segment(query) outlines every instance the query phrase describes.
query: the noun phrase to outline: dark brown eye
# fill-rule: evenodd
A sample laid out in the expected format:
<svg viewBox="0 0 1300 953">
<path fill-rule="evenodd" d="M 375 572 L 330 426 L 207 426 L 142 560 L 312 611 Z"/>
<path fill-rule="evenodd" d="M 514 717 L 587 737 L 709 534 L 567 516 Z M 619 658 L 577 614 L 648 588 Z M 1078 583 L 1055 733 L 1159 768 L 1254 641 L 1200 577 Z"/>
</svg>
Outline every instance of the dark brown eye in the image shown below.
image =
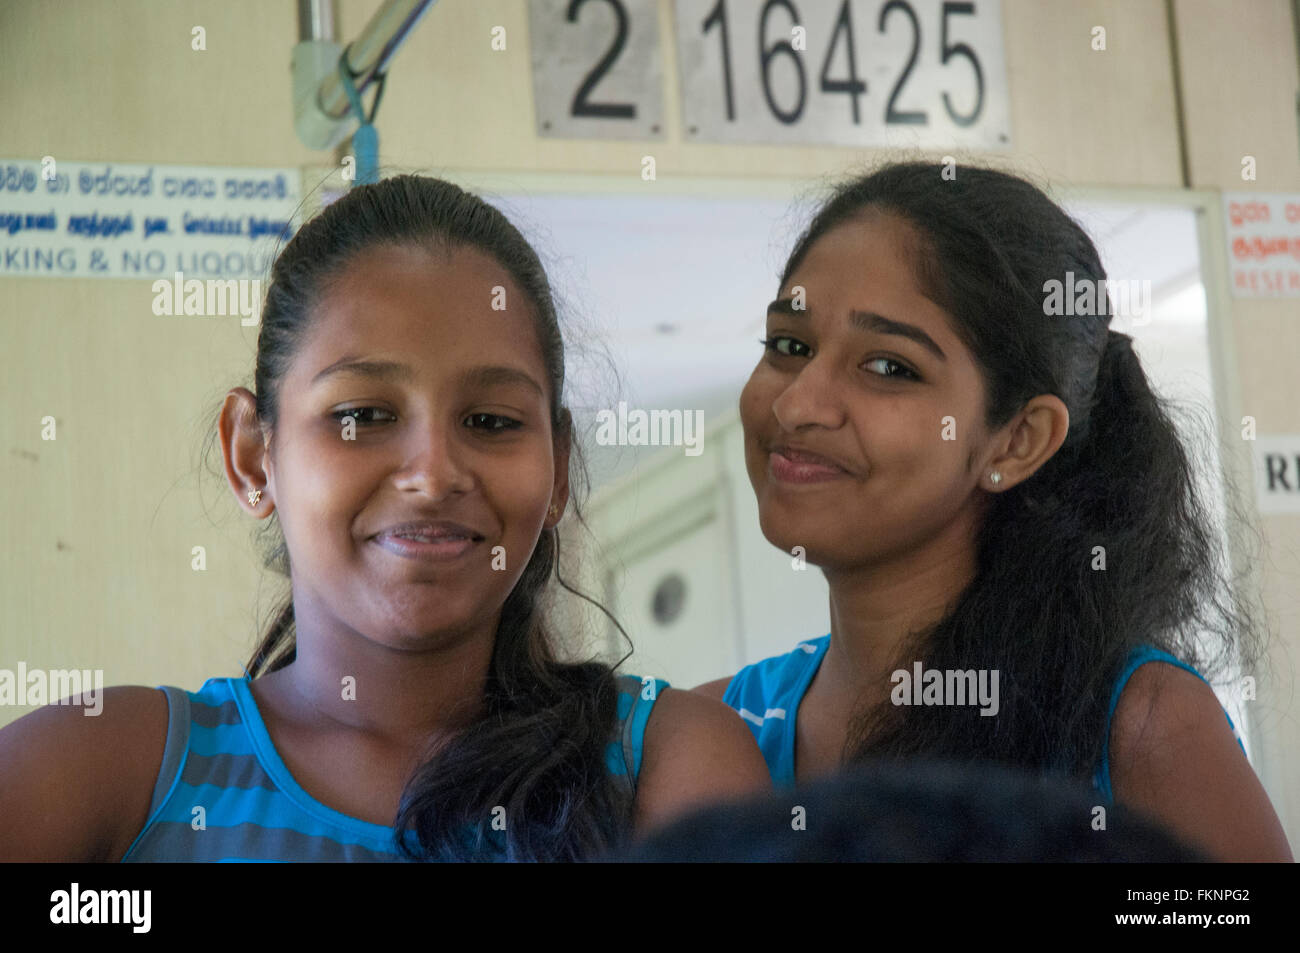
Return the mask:
<svg viewBox="0 0 1300 953">
<path fill-rule="evenodd" d="M 375 414 L 385 415 L 388 420 L 396 419 L 391 413 L 382 409 L 373 407 L 358 407 L 333 412 L 332 416 L 341 423 L 344 417 L 352 417 L 357 424 L 369 424 L 387 421 L 384 420 L 375 420 Z"/>
<path fill-rule="evenodd" d="M 806 345 L 796 339 L 786 336 L 779 336 L 768 339 L 761 339 L 760 342 L 771 352 L 784 356 L 807 356 L 810 350 Z"/>
<path fill-rule="evenodd" d="M 486 430 L 490 432 L 517 429 L 523 425 L 520 421 L 500 415 L 485 413 L 479 413 L 468 416 L 467 423 L 473 429 Z"/>
<path fill-rule="evenodd" d="M 883 364 L 898 369 L 896 372 L 887 372 L 879 374 L 879 376 L 890 377 L 895 377 L 902 376 L 911 379 L 920 380 L 919 376 L 904 364 L 892 358 L 884 357 L 879 357 L 868 360 L 864 366 L 868 366 L 872 364 Z"/>
</svg>

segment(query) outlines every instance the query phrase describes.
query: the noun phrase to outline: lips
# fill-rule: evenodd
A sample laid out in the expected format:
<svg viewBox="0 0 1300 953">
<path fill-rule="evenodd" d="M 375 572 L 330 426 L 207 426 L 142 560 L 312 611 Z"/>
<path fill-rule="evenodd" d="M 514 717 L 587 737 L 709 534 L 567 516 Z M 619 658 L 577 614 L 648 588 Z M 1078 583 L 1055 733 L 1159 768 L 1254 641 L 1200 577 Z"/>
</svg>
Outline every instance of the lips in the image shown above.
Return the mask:
<svg viewBox="0 0 1300 953">
<path fill-rule="evenodd" d="M 806 449 L 778 444 L 769 449 L 769 470 L 773 478 L 778 482 L 794 484 L 806 484 L 819 483 L 851 476 L 850 471 L 835 460 Z"/>
<path fill-rule="evenodd" d="M 433 521 L 413 521 L 391 526 L 375 535 L 372 540 L 378 547 L 393 555 L 409 560 L 427 563 L 454 563 L 476 549 L 478 543 L 484 540 L 484 536 L 469 527 L 449 521 L 437 520 Z"/>
<path fill-rule="evenodd" d="M 781 456 L 794 464 L 825 469 L 832 469 L 849 476 L 852 471 L 838 460 L 801 447 L 789 445 L 789 443 L 776 443 L 767 449 L 773 456 Z"/>
<path fill-rule="evenodd" d="M 444 520 L 434 521 L 412 521 L 392 526 L 376 534 L 376 538 L 385 537 L 392 537 L 423 542 L 442 542 L 458 540 L 478 541 L 484 539 L 483 535 L 464 525 Z"/>
</svg>

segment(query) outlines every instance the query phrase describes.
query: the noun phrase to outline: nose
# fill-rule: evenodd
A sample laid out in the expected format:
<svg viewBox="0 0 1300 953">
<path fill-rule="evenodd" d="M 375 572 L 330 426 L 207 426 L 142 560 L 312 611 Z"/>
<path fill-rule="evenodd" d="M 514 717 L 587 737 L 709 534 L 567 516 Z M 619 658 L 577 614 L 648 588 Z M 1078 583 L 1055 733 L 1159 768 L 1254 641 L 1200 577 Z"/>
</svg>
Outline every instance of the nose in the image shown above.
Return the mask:
<svg viewBox="0 0 1300 953">
<path fill-rule="evenodd" d="M 809 360 L 775 399 L 772 405 L 773 413 L 783 430 L 791 432 L 812 426 L 836 429 L 846 422 L 842 390 L 847 384 L 835 375 L 831 362 L 822 354 Z"/>
<path fill-rule="evenodd" d="M 466 460 L 467 450 L 454 422 L 438 421 L 412 427 L 403 446 L 405 460 L 394 480 L 396 487 L 400 490 L 420 493 L 435 501 L 441 501 L 457 494 L 467 492 L 474 487 L 474 475 Z"/>
</svg>

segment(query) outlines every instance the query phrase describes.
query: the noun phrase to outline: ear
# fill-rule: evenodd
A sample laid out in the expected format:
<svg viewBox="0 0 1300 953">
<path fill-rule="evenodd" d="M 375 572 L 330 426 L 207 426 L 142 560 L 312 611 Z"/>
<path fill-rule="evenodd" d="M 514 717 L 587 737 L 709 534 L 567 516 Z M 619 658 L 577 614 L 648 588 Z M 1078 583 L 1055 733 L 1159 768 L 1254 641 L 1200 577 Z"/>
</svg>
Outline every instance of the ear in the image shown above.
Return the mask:
<svg viewBox="0 0 1300 953">
<path fill-rule="evenodd" d="M 980 486 L 992 492 L 1006 490 L 1028 479 L 1053 456 L 1064 442 L 1069 430 L 1069 413 L 1065 404 L 1057 396 L 1048 394 L 1034 397 L 1025 406 L 1004 428 L 1000 452 L 983 466 L 980 476 Z M 990 479 L 991 471 L 997 471 L 1002 479 L 994 484 Z"/>
<path fill-rule="evenodd" d="M 560 521 L 566 508 L 570 492 L 569 477 L 570 456 L 572 448 L 573 430 L 572 415 L 566 407 L 561 412 L 561 422 L 554 435 L 554 478 L 551 501 L 557 512 L 553 518 L 548 514 L 545 524 L 546 528 L 552 528 Z"/>
<path fill-rule="evenodd" d="M 256 418 L 256 397 L 244 387 L 231 389 L 223 402 L 219 422 L 219 432 L 225 470 L 230 487 L 241 507 L 259 518 L 269 516 L 274 509 L 266 435 Z"/>
</svg>

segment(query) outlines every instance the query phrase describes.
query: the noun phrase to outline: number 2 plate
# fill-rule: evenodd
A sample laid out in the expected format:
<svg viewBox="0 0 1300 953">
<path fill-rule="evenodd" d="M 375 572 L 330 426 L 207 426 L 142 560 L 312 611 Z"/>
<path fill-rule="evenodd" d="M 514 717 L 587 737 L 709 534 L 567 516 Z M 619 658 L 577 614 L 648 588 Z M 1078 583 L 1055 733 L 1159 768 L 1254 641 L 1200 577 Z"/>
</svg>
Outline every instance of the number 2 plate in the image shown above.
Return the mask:
<svg viewBox="0 0 1300 953">
<path fill-rule="evenodd" d="M 655 0 L 529 0 L 530 40 L 538 134 L 543 137 L 663 139 L 662 59 L 659 44 L 658 17 Z"/>
<path fill-rule="evenodd" d="M 827 144 L 873 146 L 961 147 L 986 150 L 1009 150 L 1011 141 L 1000 0 L 676 0 L 675 15 L 685 141 Z"/>
</svg>

